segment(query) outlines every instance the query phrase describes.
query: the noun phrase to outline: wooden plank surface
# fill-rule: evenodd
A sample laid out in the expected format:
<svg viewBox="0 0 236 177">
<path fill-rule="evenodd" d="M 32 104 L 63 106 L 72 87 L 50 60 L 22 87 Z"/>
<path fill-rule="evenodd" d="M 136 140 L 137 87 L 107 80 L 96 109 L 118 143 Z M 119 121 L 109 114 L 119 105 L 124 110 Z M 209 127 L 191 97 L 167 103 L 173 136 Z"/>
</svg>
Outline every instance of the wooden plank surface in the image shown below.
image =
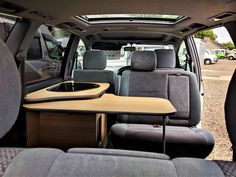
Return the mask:
<svg viewBox="0 0 236 177">
<path fill-rule="evenodd" d="M 131 114 L 154 115 L 167 115 L 172 114 L 176 112 L 176 110 L 169 100 L 159 98 L 141 97 L 134 97 L 118 96 L 111 94 L 103 94 L 101 97 L 94 99 L 71 100 L 65 101 L 59 101 L 47 102 L 27 104 L 22 105 L 27 109 L 30 110 L 40 111 L 44 110 L 45 111 L 56 111 L 83 112 L 106 113 L 118 113 L 116 114 L 122 113 Z"/>
<path fill-rule="evenodd" d="M 110 86 L 109 83 L 95 83 L 93 84 L 98 84 L 100 87 L 97 88 L 80 91 L 70 92 L 60 92 L 48 91 L 48 89 L 49 89 L 56 86 L 60 84 L 61 83 L 54 85 L 37 91 L 30 93 L 26 95 L 25 100 L 27 102 L 38 102 L 54 100 L 72 99 L 81 98 L 79 99 L 86 98 L 96 98 L 103 94 L 109 87 Z M 64 83 L 72 82 L 74 81 L 67 81 Z"/>
</svg>

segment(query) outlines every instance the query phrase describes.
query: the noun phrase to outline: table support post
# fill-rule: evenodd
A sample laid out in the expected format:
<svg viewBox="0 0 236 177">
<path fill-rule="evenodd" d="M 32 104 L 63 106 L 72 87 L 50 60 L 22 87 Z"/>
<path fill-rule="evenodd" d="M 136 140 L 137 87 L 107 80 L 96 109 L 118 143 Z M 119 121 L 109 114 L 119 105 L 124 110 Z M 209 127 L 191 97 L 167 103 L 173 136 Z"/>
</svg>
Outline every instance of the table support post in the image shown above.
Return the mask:
<svg viewBox="0 0 236 177">
<path fill-rule="evenodd" d="M 165 114 L 163 117 L 163 152 L 165 155 L 166 151 L 166 127 L 167 117 Z"/>
</svg>

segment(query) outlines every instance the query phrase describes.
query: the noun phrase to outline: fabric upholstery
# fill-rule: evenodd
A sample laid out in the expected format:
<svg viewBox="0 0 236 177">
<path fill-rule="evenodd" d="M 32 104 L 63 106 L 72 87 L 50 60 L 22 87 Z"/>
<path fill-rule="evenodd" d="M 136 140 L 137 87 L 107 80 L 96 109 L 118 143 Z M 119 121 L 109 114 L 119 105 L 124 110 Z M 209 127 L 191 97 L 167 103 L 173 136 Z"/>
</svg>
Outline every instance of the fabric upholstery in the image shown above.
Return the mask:
<svg viewBox="0 0 236 177">
<path fill-rule="evenodd" d="M 110 85 L 108 92 L 113 93 L 115 93 L 116 87 L 115 89 L 116 81 L 116 76 L 114 72 L 112 71 L 104 70 L 106 67 L 106 56 L 104 51 L 86 51 L 84 55 L 83 66 L 83 70 L 79 69 L 78 70 L 74 70 L 73 76 L 74 81 L 79 82 L 94 82 L 105 83 L 109 83 Z"/>
<path fill-rule="evenodd" d="M 103 149 L 85 148 L 72 148 L 67 151 L 69 153 L 70 153 L 91 154 L 109 156 L 109 155 L 125 157 L 131 157 L 146 158 L 161 159 L 165 160 L 169 160 L 170 159 L 167 155 L 158 153 L 149 153 L 145 152 L 131 151 L 124 150 L 108 149 Z"/>
<path fill-rule="evenodd" d="M 229 85 L 227 94 L 226 98 L 225 107 L 225 117 L 227 130 L 232 144 L 234 151 L 234 155 L 236 159 L 236 156 L 236 120 L 236 111 L 235 107 L 236 101 L 236 69 L 235 71 Z"/>
<path fill-rule="evenodd" d="M 9 165 L 14 158 L 15 157 L 22 151 L 23 151 L 23 148 L 0 148 L 0 177 L 2 177 L 6 170 Z"/>
<path fill-rule="evenodd" d="M 83 69 L 86 70 L 104 70 L 106 68 L 106 64 L 107 60 L 106 59 L 106 55 L 104 51 L 87 51 L 84 53 L 83 60 Z"/>
<path fill-rule="evenodd" d="M 153 72 L 138 72 L 126 71 L 122 74 L 120 91 L 120 95 L 125 96 L 136 96 L 157 97 L 162 98 L 169 99 L 176 108 L 177 112 L 175 115 L 171 116 L 168 122 L 168 125 L 194 126 L 198 124 L 200 120 L 201 112 L 201 107 L 200 96 L 197 83 L 196 76 L 192 73 L 181 70 L 157 70 Z M 118 118 L 118 122 L 129 123 L 146 123 L 150 124 L 157 123 L 162 124 L 162 118 L 158 116 L 151 116 L 129 115 L 123 115 Z"/>
<path fill-rule="evenodd" d="M 151 153 L 145 153 L 126 151 L 105 150 L 87 149 L 71 149 L 68 154 L 56 149 L 41 149 L 35 149 L 25 150 L 15 157 L 5 173 L 4 177 L 81 177 L 91 176 L 111 177 L 132 177 L 136 176 L 159 177 L 212 177 L 222 177 L 224 176 L 218 165 L 214 162 L 200 159 L 191 158 L 180 158 L 171 160 L 155 157 L 158 156 Z M 154 158 L 151 156 L 154 155 Z"/>
<path fill-rule="evenodd" d="M 202 129 L 193 128 L 176 126 L 166 126 L 166 152 L 171 158 L 178 157 L 194 157 L 205 158 L 212 150 L 214 146 L 214 139 L 211 134 L 206 131 Z M 142 124 L 115 124 L 111 129 L 111 137 L 113 146 L 118 149 L 136 150 L 152 152 L 162 152 L 162 141 L 163 131 L 162 126 L 156 127 L 152 125 Z"/>
<path fill-rule="evenodd" d="M 15 63 L 15 62 L 14 58 L 9 50 L 2 40 L 0 40 L 0 54 L 1 52 L 0 61 L 0 98 L 1 102 L 0 107 L 0 138 L 2 137 L 11 129 L 17 118 L 21 101 L 21 85 L 19 72 Z"/>
<path fill-rule="evenodd" d="M 185 177 L 224 177 L 224 175 L 221 170 L 217 165 L 217 164 L 212 161 L 205 160 L 201 159 L 189 158 L 177 158 L 172 160 L 175 166 L 178 176 Z"/>
<path fill-rule="evenodd" d="M 223 173 L 224 173 L 225 177 L 236 177 L 236 162 L 229 161 L 225 161 L 215 160 L 215 163 L 219 166 Z"/>
<path fill-rule="evenodd" d="M 114 93 L 115 91 L 115 84 L 116 80 L 115 73 L 113 71 L 103 70 L 75 70 L 74 73 L 74 81 L 77 82 L 94 82 L 105 83 L 110 83 L 109 92 Z"/>
<path fill-rule="evenodd" d="M 155 51 L 157 58 L 157 68 L 175 68 L 176 64 L 176 60 L 175 51 L 172 49 L 159 49 L 155 50 Z"/>
<path fill-rule="evenodd" d="M 168 99 L 174 105 L 177 110 L 177 114 L 169 116 L 167 123 L 167 129 L 166 133 L 167 143 L 166 151 L 169 156 L 174 157 L 179 157 L 183 156 L 192 157 L 199 157 L 204 158 L 208 156 L 214 147 L 214 139 L 210 133 L 202 129 L 192 128 L 200 122 L 201 110 L 201 106 L 199 88 L 195 74 L 183 70 L 169 69 L 169 68 L 174 67 L 175 56 L 172 50 L 160 50 L 159 57 L 164 57 L 167 61 L 169 54 L 172 62 L 163 64 L 162 67 L 170 67 L 167 69 L 158 69 L 154 71 L 124 71 L 121 77 L 121 82 L 120 95 L 125 96 L 136 96 L 155 97 Z M 137 150 L 155 152 L 163 152 L 162 147 L 162 135 L 163 137 L 162 127 L 153 128 L 153 124 L 163 125 L 163 117 L 157 116 L 129 115 L 119 115 L 117 124 L 112 126 L 111 131 L 111 141 L 114 148 L 119 149 Z M 136 59 L 133 55 L 132 60 Z"/>
<path fill-rule="evenodd" d="M 49 172 L 58 156 L 63 153 L 63 151 L 55 149 L 43 148 L 39 148 L 37 149 L 28 149 L 23 151 L 15 157 L 8 167 L 3 177 L 47 177 Z"/>
<path fill-rule="evenodd" d="M 134 51 L 132 55 L 131 62 L 131 69 L 134 71 L 152 71 L 156 69 L 156 56 L 154 52 L 152 51 Z"/>
</svg>

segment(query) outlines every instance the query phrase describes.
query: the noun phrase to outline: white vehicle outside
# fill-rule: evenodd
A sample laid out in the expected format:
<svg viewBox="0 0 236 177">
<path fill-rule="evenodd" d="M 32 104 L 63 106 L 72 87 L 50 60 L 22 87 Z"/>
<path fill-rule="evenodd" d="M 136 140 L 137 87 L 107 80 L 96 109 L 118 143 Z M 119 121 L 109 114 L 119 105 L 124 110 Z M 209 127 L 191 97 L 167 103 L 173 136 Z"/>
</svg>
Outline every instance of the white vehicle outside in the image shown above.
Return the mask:
<svg viewBox="0 0 236 177">
<path fill-rule="evenodd" d="M 234 50 L 228 51 L 227 56 L 228 59 L 231 60 L 235 60 L 236 58 L 236 49 L 232 49 Z"/>
<path fill-rule="evenodd" d="M 204 51 L 204 64 L 207 65 L 217 63 L 218 61 L 217 57 L 214 52 L 206 49 Z"/>
</svg>

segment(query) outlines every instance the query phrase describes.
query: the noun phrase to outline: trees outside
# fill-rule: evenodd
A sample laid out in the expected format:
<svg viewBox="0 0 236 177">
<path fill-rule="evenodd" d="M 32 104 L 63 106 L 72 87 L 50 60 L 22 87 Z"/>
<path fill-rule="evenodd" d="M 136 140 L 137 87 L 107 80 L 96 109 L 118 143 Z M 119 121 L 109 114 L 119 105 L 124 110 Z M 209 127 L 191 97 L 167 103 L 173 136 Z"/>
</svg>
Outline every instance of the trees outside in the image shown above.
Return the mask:
<svg viewBox="0 0 236 177">
<path fill-rule="evenodd" d="M 230 50 L 231 50 L 235 49 L 235 45 L 231 42 L 225 42 L 227 43 L 223 43 L 224 47 L 225 47 Z"/>
<path fill-rule="evenodd" d="M 199 32 L 193 36 L 196 38 L 205 39 L 203 38 L 208 37 L 211 41 L 215 41 L 217 39 L 217 35 L 215 34 L 214 34 L 213 30 L 208 30 L 200 32 Z"/>
</svg>

